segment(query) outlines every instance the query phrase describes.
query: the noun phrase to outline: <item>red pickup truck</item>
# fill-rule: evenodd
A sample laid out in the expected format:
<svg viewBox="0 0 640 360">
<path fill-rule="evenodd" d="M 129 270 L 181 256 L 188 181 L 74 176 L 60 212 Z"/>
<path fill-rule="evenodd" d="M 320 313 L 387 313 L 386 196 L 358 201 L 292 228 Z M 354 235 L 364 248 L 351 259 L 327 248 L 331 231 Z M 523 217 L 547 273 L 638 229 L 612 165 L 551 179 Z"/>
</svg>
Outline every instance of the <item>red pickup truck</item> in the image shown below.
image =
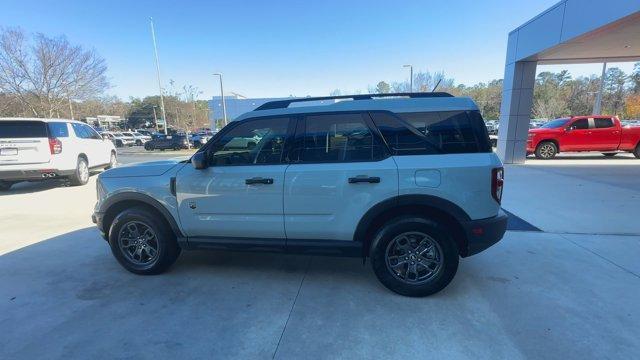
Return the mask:
<svg viewBox="0 0 640 360">
<path fill-rule="evenodd" d="M 592 151 L 601 152 L 606 156 L 614 156 L 620 152 L 632 152 L 636 158 L 640 158 L 640 127 L 622 127 L 619 118 L 612 116 L 599 116 L 575 116 L 553 120 L 539 128 L 529 130 L 527 142 L 527 155 L 534 154 L 537 159 L 550 159 L 560 152 L 575 152 Z"/>
</svg>

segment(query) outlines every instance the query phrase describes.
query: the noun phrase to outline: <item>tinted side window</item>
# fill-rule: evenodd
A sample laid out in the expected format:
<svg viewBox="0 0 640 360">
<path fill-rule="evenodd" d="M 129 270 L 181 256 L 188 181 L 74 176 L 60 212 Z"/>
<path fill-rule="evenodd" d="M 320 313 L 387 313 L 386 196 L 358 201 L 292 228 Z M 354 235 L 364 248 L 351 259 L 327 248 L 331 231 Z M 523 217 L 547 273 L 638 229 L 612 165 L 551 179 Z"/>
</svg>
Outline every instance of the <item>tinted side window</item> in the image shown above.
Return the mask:
<svg viewBox="0 0 640 360">
<path fill-rule="evenodd" d="M 570 125 L 570 129 L 574 130 L 579 129 L 587 129 L 589 128 L 588 119 L 580 119 L 575 121 Z"/>
<path fill-rule="evenodd" d="M 102 139 L 100 135 L 91 127 L 87 125 L 81 125 L 81 127 L 83 127 L 85 134 L 89 137 L 87 138 L 96 139 Z"/>
<path fill-rule="evenodd" d="M 72 127 L 75 134 L 78 138 L 82 138 L 85 139 L 90 138 L 90 135 L 87 133 L 85 128 L 79 124 L 75 123 L 71 123 Z"/>
<path fill-rule="evenodd" d="M 45 138 L 48 136 L 46 127 L 44 122 L 39 121 L 0 121 L 0 138 Z"/>
<path fill-rule="evenodd" d="M 305 117 L 303 129 L 299 129 L 301 133 L 300 141 L 297 142 L 294 152 L 294 160 L 311 163 L 373 161 L 381 159 L 383 155 L 383 148 L 376 140 L 368 126 L 362 114 L 352 114 L 346 113 L 342 114 L 310 115 Z"/>
<path fill-rule="evenodd" d="M 420 154 L 440 154 L 490 152 L 491 149 L 487 131 L 482 118 L 477 111 L 452 111 L 450 112 L 426 112 L 404 113 L 397 114 L 401 120 L 389 114 L 381 113 L 373 113 L 374 121 L 381 131 L 387 142 L 397 155 Z"/>
<path fill-rule="evenodd" d="M 68 123 L 56 122 L 50 122 L 52 123 L 48 123 L 48 125 L 49 133 L 50 137 L 61 138 L 68 137 L 69 135 L 67 124 Z"/>
<path fill-rule="evenodd" d="M 377 128 L 379 129 L 388 145 L 394 154 L 399 155 L 426 154 L 437 154 L 442 151 L 428 142 L 426 136 L 415 127 L 388 113 L 380 112 L 375 112 L 370 114 Z"/>
<path fill-rule="evenodd" d="M 597 118 L 594 120 L 595 124 L 595 128 L 609 128 L 614 126 L 613 120 L 609 118 Z"/>
<path fill-rule="evenodd" d="M 266 164 L 277 164 L 281 163 L 287 132 L 289 122 L 289 118 L 261 118 L 247 121 L 235 127 L 225 134 L 212 145 L 212 162 L 214 166 L 235 165 Z"/>
</svg>

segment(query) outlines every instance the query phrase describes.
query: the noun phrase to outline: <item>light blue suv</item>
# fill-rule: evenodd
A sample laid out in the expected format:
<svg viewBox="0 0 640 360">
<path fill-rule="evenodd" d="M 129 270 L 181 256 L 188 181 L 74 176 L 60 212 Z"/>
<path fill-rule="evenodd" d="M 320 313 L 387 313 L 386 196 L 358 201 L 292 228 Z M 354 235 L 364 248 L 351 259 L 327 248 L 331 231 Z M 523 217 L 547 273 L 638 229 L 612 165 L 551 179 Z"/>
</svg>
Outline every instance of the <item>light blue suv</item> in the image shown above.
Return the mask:
<svg viewBox="0 0 640 360">
<path fill-rule="evenodd" d="M 392 291 L 409 296 L 425 296 L 443 289 L 456 274 L 459 259 L 480 252 L 500 240 L 505 232 L 507 218 L 500 208 L 503 183 L 503 165 L 492 151 L 484 122 L 473 100 L 442 93 L 379 94 L 295 99 L 269 102 L 242 116 L 224 128 L 187 161 L 160 161 L 120 167 L 102 173 L 97 180 L 98 198 L 93 219 L 108 241 L 115 257 L 127 270 L 140 274 L 162 273 L 175 262 L 182 249 L 217 249 L 282 252 L 369 257 L 378 279 Z"/>
</svg>

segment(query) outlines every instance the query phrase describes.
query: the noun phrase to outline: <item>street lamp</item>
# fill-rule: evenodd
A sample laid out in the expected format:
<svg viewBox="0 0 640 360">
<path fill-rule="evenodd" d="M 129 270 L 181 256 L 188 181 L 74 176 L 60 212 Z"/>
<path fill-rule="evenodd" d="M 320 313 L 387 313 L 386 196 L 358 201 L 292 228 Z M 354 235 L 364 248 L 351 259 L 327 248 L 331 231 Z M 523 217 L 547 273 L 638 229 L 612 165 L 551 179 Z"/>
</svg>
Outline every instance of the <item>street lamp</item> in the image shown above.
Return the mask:
<svg viewBox="0 0 640 360">
<path fill-rule="evenodd" d="M 150 18 L 151 31 L 154 49 L 156 68 L 160 99 L 161 111 L 164 122 L 164 130 L 165 136 L 167 133 L 167 122 L 165 109 L 163 97 L 163 92 L 160 74 L 159 58 L 158 55 L 153 18 Z"/>
<path fill-rule="evenodd" d="M 220 73 L 216 73 L 212 74 L 215 76 L 219 76 L 220 80 L 220 88 L 222 101 L 223 115 L 225 127 L 227 125 L 227 121 L 226 106 L 224 95 L 223 84 L 222 74 Z"/>
<path fill-rule="evenodd" d="M 409 64 L 405 64 L 404 66 L 403 64 L 403 68 L 410 68 L 410 92 L 413 92 L 413 66 Z"/>
</svg>

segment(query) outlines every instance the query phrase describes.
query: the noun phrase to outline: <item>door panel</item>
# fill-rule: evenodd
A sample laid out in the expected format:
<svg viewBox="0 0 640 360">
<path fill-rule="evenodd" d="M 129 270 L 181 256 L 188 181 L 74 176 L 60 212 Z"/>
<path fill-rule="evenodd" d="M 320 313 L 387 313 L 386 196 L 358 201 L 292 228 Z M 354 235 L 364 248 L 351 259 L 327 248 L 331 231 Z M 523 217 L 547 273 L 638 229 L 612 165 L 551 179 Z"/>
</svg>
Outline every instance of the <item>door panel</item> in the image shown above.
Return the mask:
<svg viewBox="0 0 640 360">
<path fill-rule="evenodd" d="M 215 166 L 202 170 L 197 170 L 191 165 L 185 167 L 178 173 L 176 185 L 180 219 L 187 236 L 247 237 L 264 238 L 279 238 L 284 239 L 283 208 L 282 204 L 284 175 L 287 165 L 225 166 Z M 248 185 L 246 180 L 256 178 L 273 179 L 272 184 L 257 183 Z"/>
<path fill-rule="evenodd" d="M 564 135 L 560 137 L 560 151 L 583 151 L 591 149 L 591 129 L 589 129 L 589 121 L 585 118 L 573 120 L 573 122 L 566 128 L 570 131 L 566 131 Z"/>
<path fill-rule="evenodd" d="M 285 176 L 284 197 L 285 228 L 287 239 L 351 240 L 358 223 L 364 214 L 374 205 L 398 194 L 398 179 L 397 166 L 392 158 L 386 157 L 386 151 L 376 133 L 371 131 L 372 124 L 367 114 L 354 113 L 310 115 L 303 118 L 298 122 L 295 139 L 291 154 L 292 164 L 287 168 Z"/>
<path fill-rule="evenodd" d="M 619 128 L 614 126 L 613 118 L 595 118 L 593 121 L 594 126 L 592 129 L 592 133 L 591 150 L 598 151 L 617 150 L 621 136 Z"/>
<path fill-rule="evenodd" d="M 353 240 L 354 231 L 363 215 L 376 204 L 384 200 L 398 195 L 398 179 L 397 166 L 392 158 L 377 162 L 334 163 L 324 164 L 292 164 L 287 168 L 285 178 L 285 196 L 284 205 L 286 234 L 288 239 L 308 239 Z M 379 177 L 379 182 L 349 182 L 350 178 L 365 177 Z"/>
<path fill-rule="evenodd" d="M 283 163 L 284 146 L 289 131 L 289 118 L 259 118 L 243 121 L 229 126 L 223 134 L 210 146 L 202 150 L 206 152 L 210 166 L 202 170 L 197 170 L 192 166 L 186 166 L 177 174 L 176 185 L 180 218 L 187 236 L 241 238 L 284 239 L 283 189 L 285 170 L 289 166 Z"/>
</svg>

